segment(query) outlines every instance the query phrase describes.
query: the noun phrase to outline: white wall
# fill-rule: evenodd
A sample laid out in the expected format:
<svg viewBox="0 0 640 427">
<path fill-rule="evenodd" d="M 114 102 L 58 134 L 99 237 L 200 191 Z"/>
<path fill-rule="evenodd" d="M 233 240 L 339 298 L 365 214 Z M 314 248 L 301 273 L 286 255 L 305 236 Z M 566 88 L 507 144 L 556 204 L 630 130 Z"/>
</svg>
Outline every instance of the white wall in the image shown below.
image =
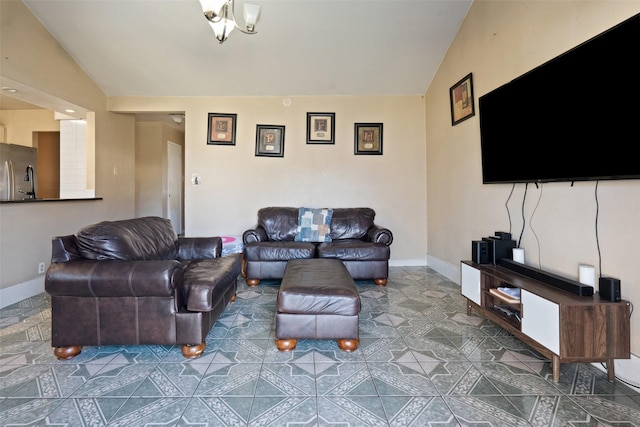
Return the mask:
<svg viewBox="0 0 640 427">
<path fill-rule="evenodd" d="M 521 206 L 524 198 L 524 184 L 517 185 L 506 210 L 505 205 L 512 189 L 511 185 L 483 185 L 481 175 L 479 117 L 477 111 L 478 97 L 607 29 L 640 11 L 640 1 L 576 1 L 572 2 L 504 1 L 475 1 L 472 6 L 427 93 L 426 100 L 428 203 L 428 258 L 457 281 L 459 260 L 471 258 L 471 242 L 499 231 L 511 231 L 517 240 L 523 227 Z M 595 182 L 580 182 L 572 186 L 568 183 L 548 183 L 539 188 L 529 186 L 524 209 L 525 225 L 521 245 L 525 250 L 525 263 L 578 280 L 578 264 L 585 263 L 599 267 L 595 220 L 596 216 Z M 609 181 L 599 183 L 598 194 L 599 208 L 598 227 L 603 275 L 620 278 L 622 282 L 622 297 L 640 307 L 640 271 L 638 267 L 640 228 L 638 222 L 640 181 Z M 476 116 L 455 126 L 450 125 L 449 88 L 469 72 L 473 73 Z M 631 348 L 634 353 L 640 354 L 640 321 L 636 315 L 631 318 Z"/>
<path fill-rule="evenodd" d="M 113 111 L 186 111 L 185 142 L 185 235 L 238 235 L 256 224 L 258 208 L 269 206 L 349 207 L 366 206 L 376 210 L 376 222 L 392 230 L 395 239 L 391 247 L 392 264 L 424 265 L 426 261 L 425 148 L 424 99 L 420 96 L 396 97 L 293 97 L 288 107 L 280 97 L 242 97 L 144 98 L 109 98 L 109 108 Z M 332 145 L 306 145 L 306 112 L 334 112 L 336 116 L 336 143 Z M 206 145 L 208 112 L 237 114 L 236 146 Z M 255 157 L 256 124 L 285 125 L 284 158 Z M 356 122 L 383 122 L 383 155 L 354 155 L 354 126 Z M 189 182 L 193 173 L 201 175 L 201 185 L 194 186 Z"/>
</svg>

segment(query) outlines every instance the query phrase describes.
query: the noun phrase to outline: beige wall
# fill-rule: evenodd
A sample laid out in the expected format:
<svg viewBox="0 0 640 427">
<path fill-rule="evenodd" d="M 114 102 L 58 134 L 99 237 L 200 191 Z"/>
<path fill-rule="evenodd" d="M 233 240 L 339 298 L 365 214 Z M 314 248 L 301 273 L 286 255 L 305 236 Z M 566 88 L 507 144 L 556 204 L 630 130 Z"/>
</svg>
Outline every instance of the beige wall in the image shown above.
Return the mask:
<svg viewBox="0 0 640 427">
<path fill-rule="evenodd" d="M 357 206 L 371 206 L 377 213 L 376 222 L 391 229 L 394 234 L 394 242 L 391 248 L 392 262 L 405 265 L 418 264 L 424 265 L 426 261 L 425 150 L 424 100 L 422 96 L 384 97 L 346 97 L 293 97 L 289 106 L 284 105 L 284 98 L 273 97 L 113 98 L 109 99 L 109 108 L 115 111 L 185 111 L 185 234 L 189 236 L 230 234 L 238 235 L 255 224 L 259 207 L 271 206 L 350 207 Z M 336 112 L 336 143 L 332 145 L 306 145 L 306 112 Z M 383 156 L 354 155 L 354 126 L 355 122 L 380 122 L 384 124 Z M 238 114 L 236 146 L 206 145 L 208 112 Z M 255 133 L 257 124 L 285 125 L 284 158 L 255 157 Z M 191 175 L 200 174 L 202 184 L 191 186 Z"/>
<path fill-rule="evenodd" d="M 475 1 L 426 94 L 428 227 L 428 263 L 437 264 L 452 277 L 457 279 L 459 260 L 471 258 L 471 241 L 500 231 L 511 231 L 517 240 L 523 227 L 521 208 L 525 184 L 518 184 L 509 203 L 511 226 L 505 205 L 512 189 L 511 185 L 483 185 L 481 175 L 479 122 L 477 113 L 478 97 L 639 12 L 640 1 L 512 1 Z M 548 183 L 539 187 L 529 186 L 524 211 L 526 222 L 521 245 L 525 250 L 525 263 L 578 280 L 579 263 L 592 264 L 598 269 L 599 263 L 595 232 L 596 224 L 595 182 L 579 182 L 572 187 L 569 183 Z M 619 278 L 622 282 L 622 297 L 640 307 L 640 276 L 638 268 L 640 229 L 638 222 L 640 181 L 603 181 L 598 186 L 599 213 L 598 228 L 602 258 L 602 274 Z M 449 87 L 470 72 L 473 73 L 476 116 L 452 127 L 449 110 Z M 631 320 L 633 353 L 640 354 L 640 323 L 635 315 Z"/>
<path fill-rule="evenodd" d="M 0 1 L 0 49 L 2 53 L 0 60 L 0 79 L 18 83 L 35 91 L 78 105 L 95 113 L 96 196 L 104 200 L 94 201 L 8 203 L 0 204 L 0 305 L 4 305 L 14 286 L 25 283 L 34 284 L 34 288 L 42 287 L 44 276 L 37 273 L 38 262 L 49 264 L 51 256 L 51 238 L 56 235 L 75 233 L 82 226 L 99 220 L 132 217 L 134 213 L 134 117 L 111 113 L 106 111 L 106 97 L 73 60 L 64 51 L 20 1 Z M 114 166 L 118 166 L 118 174 L 113 174 Z"/>
<path fill-rule="evenodd" d="M 54 112 L 49 110 L 0 110 L 0 124 L 4 125 L 6 129 L 6 143 L 28 146 L 33 146 L 33 132 L 44 131 L 60 131 L 59 121 L 54 119 Z"/>
<path fill-rule="evenodd" d="M 136 160 L 135 164 L 136 186 L 135 194 L 136 204 L 135 214 L 137 217 L 153 215 L 157 216 L 168 217 L 166 201 L 168 193 L 168 149 L 167 145 L 168 141 L 184 146 L 184 133 L 180 132 L 161 122 L 137 122 L 135 139 L 136 149 Z"/>
</svg>

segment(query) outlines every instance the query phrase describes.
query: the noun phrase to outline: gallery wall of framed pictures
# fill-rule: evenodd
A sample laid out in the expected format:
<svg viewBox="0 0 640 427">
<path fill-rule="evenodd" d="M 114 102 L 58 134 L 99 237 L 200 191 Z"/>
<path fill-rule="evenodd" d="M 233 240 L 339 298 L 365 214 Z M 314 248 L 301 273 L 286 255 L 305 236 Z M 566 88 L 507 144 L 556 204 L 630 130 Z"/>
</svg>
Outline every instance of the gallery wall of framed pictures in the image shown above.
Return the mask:
<svg viewBox="0 0 640 427">
<path fill-rule="evenodd" d="M 311 145 L 336 144 L 336 114 L 332 112 L 307 112 L 306 117 L 306 144 Z M 285 135 L 285 125 L 276 125 L 256 124 L 255 157 L 284 157 Z M 236 145 L 237 113 L 208 113 L 208 124 L 207 145 Z M 354 123 L 354 155 L 382 155 L 383 133 L 383 123 Z"/>
</svg>

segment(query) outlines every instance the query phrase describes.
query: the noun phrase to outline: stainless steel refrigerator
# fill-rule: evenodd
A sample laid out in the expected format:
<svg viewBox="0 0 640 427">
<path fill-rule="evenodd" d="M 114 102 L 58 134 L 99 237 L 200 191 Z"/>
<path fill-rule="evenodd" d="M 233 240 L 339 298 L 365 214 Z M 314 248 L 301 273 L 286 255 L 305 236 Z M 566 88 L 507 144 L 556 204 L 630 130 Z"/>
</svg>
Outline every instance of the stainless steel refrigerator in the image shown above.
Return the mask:
<svg viewBox="0 0 640 427">
<path fill-rule="evenodd" d="M 36 180 L 37 152 L 36 148 L 12 144 L 0 143 L 0 201 L 36 199 Z"/>
</svg>

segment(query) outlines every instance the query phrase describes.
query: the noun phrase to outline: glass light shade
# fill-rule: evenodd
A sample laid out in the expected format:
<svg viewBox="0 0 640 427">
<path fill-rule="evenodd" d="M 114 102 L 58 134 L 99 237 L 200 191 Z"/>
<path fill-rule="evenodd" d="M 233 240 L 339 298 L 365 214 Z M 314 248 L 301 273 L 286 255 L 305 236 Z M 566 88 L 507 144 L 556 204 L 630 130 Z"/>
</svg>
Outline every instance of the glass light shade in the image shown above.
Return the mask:
<svg viewBox="0 0 640 427">
<path fill-rule="evenodd" d="M 243 14 L 244 20 L 249 31 L 254 31 L 254 28 L 260 17 L 261 6 L 257 5 L 248 4 L 244 4 Z"/>
<path fill-rule="evenodd" d="M 209 22 L 210 25 L 215 33 L 216 39 L 222 42 L 227 39 L 229 35 L 235 27 L 235 21 L 228 19 L 223 19 L 216 22 Z"/>
</svg>

